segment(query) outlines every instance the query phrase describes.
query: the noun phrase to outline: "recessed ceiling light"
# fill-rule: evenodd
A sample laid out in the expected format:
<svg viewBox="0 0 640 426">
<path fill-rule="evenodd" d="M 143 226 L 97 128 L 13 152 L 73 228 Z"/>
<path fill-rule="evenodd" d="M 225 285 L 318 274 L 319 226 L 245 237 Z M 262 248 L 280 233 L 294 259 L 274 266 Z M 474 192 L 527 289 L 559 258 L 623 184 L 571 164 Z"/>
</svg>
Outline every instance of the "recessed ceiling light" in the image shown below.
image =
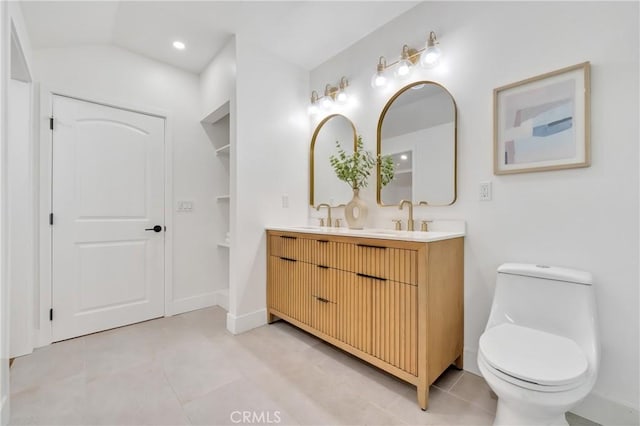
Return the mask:
<svg viewBox="0 0 640 426">
<path fill-rule="evenodd" d="M 179 50 L 183 50 L 186 47 L 184 43 L 180 41 L 174 41 L 173 43 L 173 47 Z"/>
</svg>

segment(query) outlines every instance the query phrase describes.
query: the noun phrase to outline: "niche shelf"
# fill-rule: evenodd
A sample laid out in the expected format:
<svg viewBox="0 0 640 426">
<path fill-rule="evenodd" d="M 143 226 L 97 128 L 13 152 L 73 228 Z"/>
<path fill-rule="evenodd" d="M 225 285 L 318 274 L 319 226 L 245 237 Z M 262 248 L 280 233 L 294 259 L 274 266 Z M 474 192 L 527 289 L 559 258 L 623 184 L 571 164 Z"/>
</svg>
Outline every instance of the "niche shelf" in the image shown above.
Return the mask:
<svg viewBox="0 0 640 426">
<path fill-rule="evenodd" d="M 230 164 L 231 158 L 230 154 L 232 147 L 231 131 L 230 126 L 232 121 L 230 115 L 231 111 L 229 100 L 202 119 L 201 123 L 212 145 L 215 155 L 212 166 L 212 178 L 209 183 L 212 187 L 214 194 L 220 194 L 215 196 L 216 202 L 212 209 L 212 219 L 215 223 L 214 233 L 209 237 L 217 244 L 213 260 L 217 272 L 216 277 L 216 304 L 228 310 L 228 287 L 229 277 L 231 244 L 225 240 L 225 235 L 230 231 L 230 215 L 232 191 L 230 185 Z"/>
<path fill-rule="evenodd" d="M 225 155 L 229 155 L 230 148 L 230 144 L 227 144 L 215 150 L 217 156 Z"/>
</svg>

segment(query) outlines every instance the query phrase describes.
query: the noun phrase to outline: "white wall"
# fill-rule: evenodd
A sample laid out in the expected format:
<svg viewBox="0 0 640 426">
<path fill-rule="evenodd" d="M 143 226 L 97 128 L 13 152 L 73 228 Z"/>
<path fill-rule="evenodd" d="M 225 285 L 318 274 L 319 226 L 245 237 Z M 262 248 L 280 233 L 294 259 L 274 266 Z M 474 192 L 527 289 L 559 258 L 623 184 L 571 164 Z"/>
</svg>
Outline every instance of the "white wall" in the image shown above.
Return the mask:
<svg viewBox="0 0 640 426">
<path fill-rule="evenodd" d="M 10 18 L 21 45 L 25 63 L 30 72 L 32 69 L 33 55 L 33 51 L 22 12 L 19 1 L 8 1 L 8 10 Z"/>
<path fill-rule="evenodd" d="M 8 133 L 7 129 L 8 119 L 7 110 L 8 96 L 0 96 L 0 424 L 4 425 L 8 424 L 9 416 L 9 406 L 8 402 L 9 388 L 8 326 L 9 318 L 7 267 L 7 212 L 6 208 L 7 192 L 7 139 Z M 7 2 L 0 2 L 0 93 L 7 93 L 8 84 L 10 36 L 8 11 Z"/>
<path fill-rule="evenodd" d="M 236 84 L 236 48 L 235 37 L 232 37 L 219 52 L 215 56 L 206 68 L 201 72 L 199 80 L 200 84 L 201 114 L 203 117 L 216 110 L 226 102 L 235 98 Z"/>
<path fill-rule="evenodd" d="M 7 201 L 8 213 L 8 264 L 10 311 L 9 342 L 9 356 L 14 357 L 30 353 L 33 349 L 34 321 L 34 288 L 37 278 L 37 259 L 36 234 L 37 230 L 36 211 L 38 200 L 38 192 L 35 187 L 38 177 L 36 147 L 32 123 L 33 107 L 33 93 L 31 81 L 32 55 L 31 45 L 19 4 L 11 1 L 8 8 L 11 24 L 11 44 L 9 86 L 7 91 L 9 106 L 9 135 L 7 143 L 8 164 L 7 173 L 8 197 Z"/>
<path fill-rule="evenodd" d="M 231 212 L 230 305 L 227 327 L 233 332 L 241 332 L 266 322 L 266 247 L 265 226 L 271 224 L 302 223 L 306 218 L 308 198 L 308 152 L 310 136 L 306 111 L 308 95 L 308 72 L 273 55 L 254 44 L 241 34 L 236 35 L 237 89 L 236 145 L 231 154 L 231 194 L 234 199 Z M 285 193 L 288 199 L 289 208 L 282 208 L 282 197 Z"/>
<path fill-rule="evenodd" d="M 9 104 L 8 116 L 9 120 L 8 129 L 7 167 L 8 187 L 7 201 L 8 211 L 9 282 L 10 320 L 9 353 L 11 358 L 31 353 L 33 347 L 32 341 L 34 324 L 33 320 L 33 299 L 35 259 L 34 235 L 33 172 L 32 162 L 33 152 L 31 141 L 31 89 L 30 84 L 10 78 L 8 90 Z"/>
<path fill-rule="evenodd" d="M 229 115 L 223 120 L 218 121 L 215 126 L 206 128 L 209 136 L 217 149 L 225 144 L 220 140 L 226 138 L 227 142 L 231 147 L 228 155 L 218 156 L 214 172 L 216 173 L 215 186 L 216 195 L 230 195 L 230 199 L 225 202 L 219 202 L 215 219 L 216 233 L 216 241 L 225 241 L 227 232 L 231 233 L 231 217 L 235 209 L 236 197 L 231 176 L 235 171 L 234 157 L 236 144 L 236 44 L 234 35 L 214 57 L 200 75 L 200 95 L 203 117 L 218 116 L 218 112 L 225 109 L 224 105 L 228 102 Z M 220 289 L 228 289 L 230 278 L 230 249 L 219 247 L 216 259 L 218 263 L 216 279 L 225 280 L 220 285 Z M 218 297 L 218 304 L 228 310 L 229 302 L 229 296 L 228 291 L 221 291 Z"/>
<path fill-rule="evenodd" d="M 421 70 L 408 81 L 425 78 L 442 83 L 452 94 L 458 106 L 458 201 L 451 207 L 416 207 L 416 218 L 459 218 L 467 221 L 465 264 L 465 368 L 477 372 L 475 360 L 479 337 L 486 323 L 493 294 L 496 266 L 507 261 L 535 262 L 587 270 L 594 274 L 602 347 L 602 359 L 599 377 L 593 393 L 578 412 L 609 424 L 633 421 L 624 415 L 638 409 L 639 394 L 638 239 L 638 51 L 638 3 L 590 2 L 465 2 L 424 2 L 312 71 L 311 88 L 319 88 L 345 74 L 351 82 L 350 90 L 358 99 L 352 106 L 339 110 L 353 120 L 369 149 L 374 150 L 377 121 L 384 104 L 400 85 L 381 93 L 368 86 L 379 56 L 384 54 L 389 62 L 398 58 L 403 43 L 422 48 L 429 30 L 436 30 L 445 57 L 440 69 Z M 581 169 L 494 177 L 492 170 L 492 88 L 584 61 L 592 61 L 592 167 Z M 391 218 L 405 217 L 395 208 L 373 209 L 370 225 L 391 228 Z M 479 181 L 493 181 L 493 202 L 479 202 Z M 600 410 L 609 400 L 631 408 L 612 411 Z M 371 206 L 375 205 L 374 180 L 364 195 Z M 312 119 L 312 127 L 320 120 L 321 116 Z"/>
<path fill-rule="evenodd" d="M 42 84 L 43 92 L 50 91 L 150 112 L 156 112 L 168 115 L 166 140 L 171 141 L 173 152 L 172 172 L 173 176 L 173 213 L 169 211 L 166 220 L 169 225 L 173 214 L 173 221 L 165 237 L 173 240 L 173 256 L 172 266 L 173 291 L 166 306 L 168 315 L 215 304 L 215 266 L 211 261 L 215 254 L 214 224 L 212 217 L 215 211 L 215 192 L 211 184 L 214 180 L 213 167 L 215 160 L 214 150 L 201 125 L 200 89 L 198 76 L 131 53 L 116 47 L 106 46 L 85 46 L 73 48 L 35 50 L 34 55 L 35 78 Z M 193 201 L 192 213 L 176 213 L 177 201 Z M 41 123 L 46 123 L 48 97 L 43 96 Z M 41 136 L 45 143 L 47 131 Z"/>
<path fill-rule="evenodd" d="M 33 168 L 33 147 L 30 140 L 31 90 L 29 85 L 10 81 L 12 69 L 23 81 L 28 81 L 32 58 L 30 41 L 27 34 L 19 5 L 14 2 L 2 2 L 0 8 L 0 91 L 3 95 L 0 102 L 0 288 L 0 424 L 7 424 L 9 416 L 9 370 L 8 361 L 11 349 L 19 348 L 20 353 L 31 351 L 32 321 L 32 295 L 34 275 L 33 265 L 35 261 L 33 207 L 37 194 L 31 190 L 35 175 Z M 26 308 L 22 311 L 15 309 L 16 304 Z M 23 193 L 16 191 L 19 187 Z M 21 51 L 16 51 L 18 45 Z"/>
</svg>

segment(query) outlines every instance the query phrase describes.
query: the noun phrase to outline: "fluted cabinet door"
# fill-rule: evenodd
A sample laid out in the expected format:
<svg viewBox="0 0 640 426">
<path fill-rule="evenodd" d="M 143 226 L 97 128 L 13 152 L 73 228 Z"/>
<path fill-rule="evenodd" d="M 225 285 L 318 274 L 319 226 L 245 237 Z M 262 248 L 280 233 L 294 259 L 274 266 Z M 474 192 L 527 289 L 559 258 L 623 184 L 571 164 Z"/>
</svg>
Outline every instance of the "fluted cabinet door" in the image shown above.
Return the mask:
<svg viewBox="0 0 640 426">
<path fill-rule="evenodd" d="M 371 318 L 372 285 L 371 280 L 349 272 L 337 271 L 337 296 L 338 300 L 337 307 L 338 312 L 337 329 L 337 338 L 347 344 L 367 353 L 371 353 L 371 339 L 372 335 Z"/>
<path fill-rule="evenodd" d="M 269 306 L 274 309 L 293 318 L 306 324 L 311 324 L 312 296 L 312 282 L 311 271 L 312 265 L 289 258 L 270 256 L 269 278 L 271 282 L 269 290 Z"/>
<path fill-rule="evenodd" d="M 417 375 L 417 286 L 410 285 L 392 281 L 377 281 L 372 284 L 372 355 L 413 375 Z"/>
</svg>

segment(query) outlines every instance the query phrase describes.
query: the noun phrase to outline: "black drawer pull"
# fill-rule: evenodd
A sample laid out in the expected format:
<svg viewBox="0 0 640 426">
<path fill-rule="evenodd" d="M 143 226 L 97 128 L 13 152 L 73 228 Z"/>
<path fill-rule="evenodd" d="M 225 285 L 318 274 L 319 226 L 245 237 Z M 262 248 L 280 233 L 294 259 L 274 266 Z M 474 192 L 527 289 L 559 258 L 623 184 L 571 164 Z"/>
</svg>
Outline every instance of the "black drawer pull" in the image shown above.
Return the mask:
<svg viewBox="0 0 640 426">
<path fill-rule="evenodd" d="M 327 240 L 315 240 L 319 243 L 329 243 L 329 241 Z"/>
<path fill-rule="evenodd" d="M 366 274 L 361 273 L 357 273 L 356 275 L 361 277 L 373 279 L 381 281 L 388 281 L 386 280 L 388 279 L 379 277 Z"/>
<path fill-rule="evenodd" d="M 321 297 L 315 296 L 318 301 L 325 303 L 329 303 L 331 302 L 327 299 Z"/>
<path fill-rule="evenodd" d="M 280 238 L 287 239 L 292 239 L 294 240 L 298 238 L 294 236 L 281 235 Z"/>
<path fill-rule="evenodd" d="M 318 268 L 327 269 L 329 269 L 329 267 L 325 265 L 317 265 Z"/>
<path fill-rule="evenodd" d="M 379 249 L 387 249 L 387 247 L 381 246 L 372 245 L 362 244 L 357 244 L 358 247 L 372 248 Z"/>
<path fill-rule="evenodd" d="M 281 260 L 283 260 L 291 262 L 297 262 L 297 260 L 295 259 L 284 257 L 280 257 Z"/>
</svg>

